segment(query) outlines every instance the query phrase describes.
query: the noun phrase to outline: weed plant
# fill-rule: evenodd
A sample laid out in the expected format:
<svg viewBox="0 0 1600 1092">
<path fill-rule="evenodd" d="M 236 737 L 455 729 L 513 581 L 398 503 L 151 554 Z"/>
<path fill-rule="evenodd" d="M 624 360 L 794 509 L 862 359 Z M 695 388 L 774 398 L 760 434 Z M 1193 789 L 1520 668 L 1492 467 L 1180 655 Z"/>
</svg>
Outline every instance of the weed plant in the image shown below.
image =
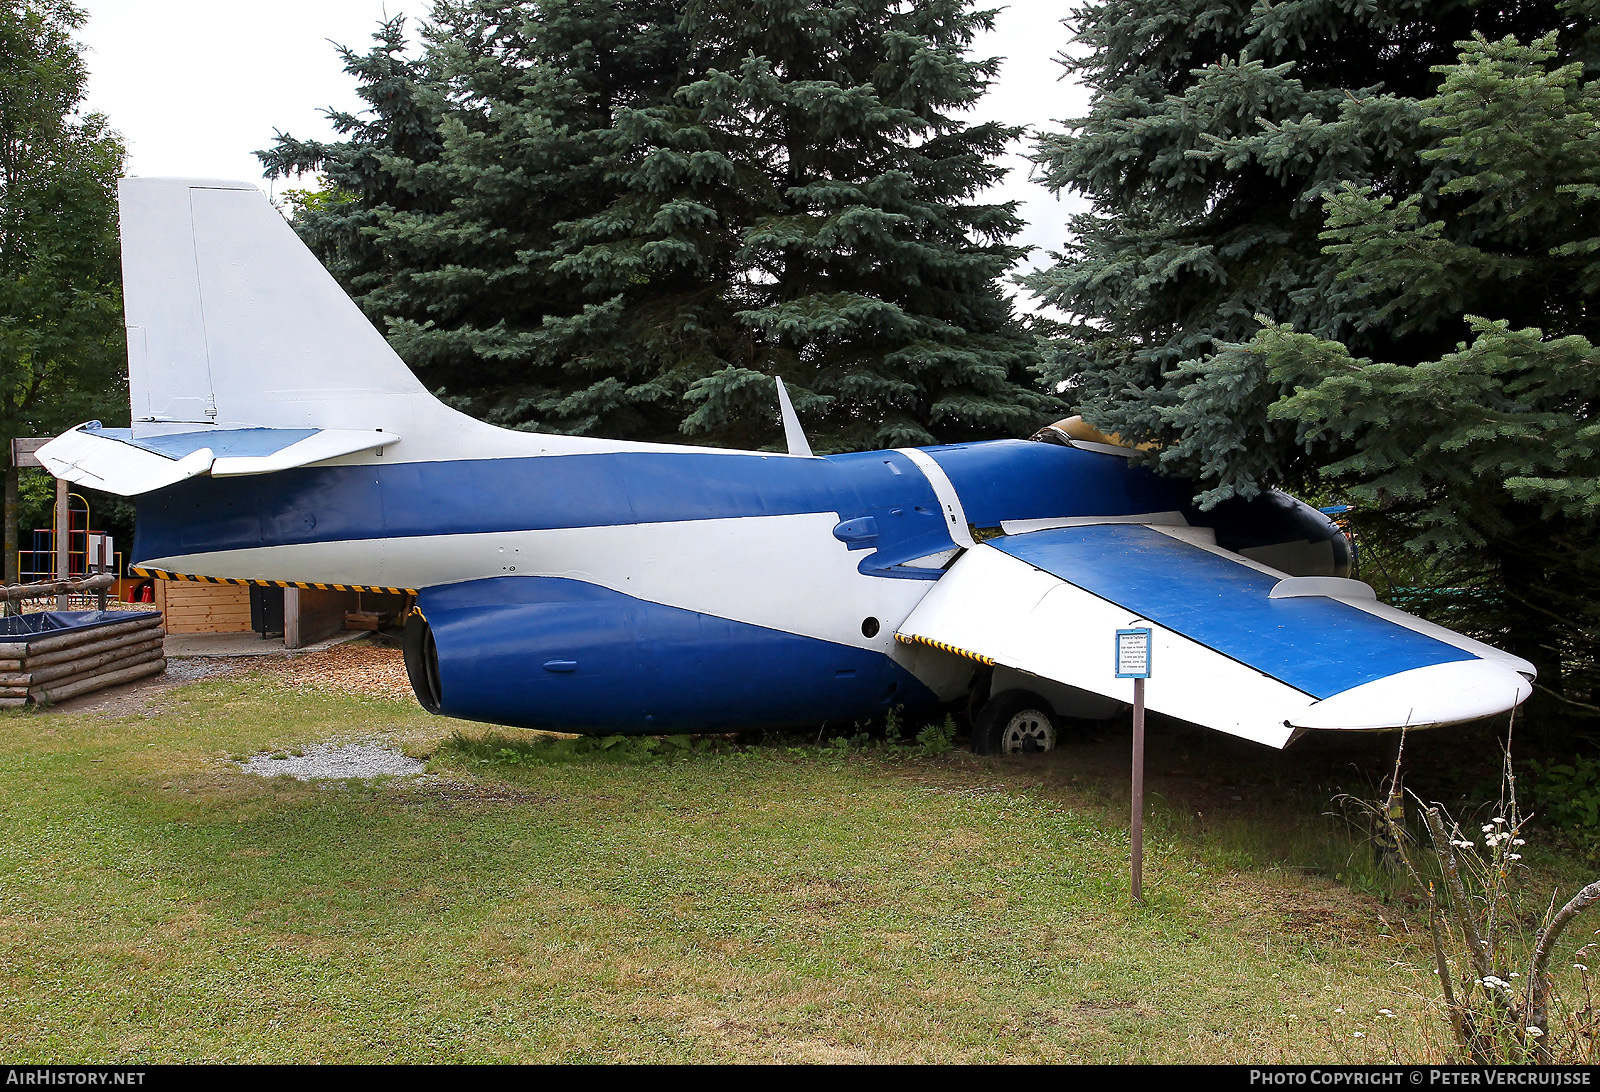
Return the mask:
<svg viewBox="0 0 1600 1092">
<path fill-rule="evenodd" d="M 1404 738 L 1385 807 L 1378 811 L 1389 836 L 1387 847 L 1426 900 L 1444 1019 L 1460 1060 L 1477 1064 L 1593 1064 L 1600 1060 L 1600 1016 L 1595 1010 L 1590 966 L 1597 944 L 1582 944 L 1566 962 L 1555 959 L 1567 929 L 1582 912 L 1600 902 L 1600 880 L 1586 885 L 1557 909 L 1557 895 L 1540 898 L 1526 889 L 1527 869 L 1523 864 L 1530 828 L 1519 804 L 1508 742 L 1499 799 L 1482 822 L 1460 822 L 1441 804 L 1415 797 L 1428 847 L 1405 825 L 1401 776 Z"/>
</svg>

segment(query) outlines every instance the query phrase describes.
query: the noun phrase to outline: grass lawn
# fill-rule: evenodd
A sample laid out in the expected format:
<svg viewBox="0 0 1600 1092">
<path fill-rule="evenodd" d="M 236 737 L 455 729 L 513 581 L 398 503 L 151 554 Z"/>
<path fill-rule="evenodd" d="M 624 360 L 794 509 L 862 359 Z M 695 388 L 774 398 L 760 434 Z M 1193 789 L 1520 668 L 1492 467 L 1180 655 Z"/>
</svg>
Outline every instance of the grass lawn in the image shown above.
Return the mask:
<svg viewBox="0 0 1600 1092">
<path fill-rule="evenodd" d="M 0 1055 L 12 1062 L 788 1061 L 1271 1062 L 1415 1060 L 1436 1057 L 1421 920 L 1308 870 L 1271 862 L 1294 857 L 1295 813 L 1255 819 L 1276 832 L 1252 849 L 1238 822 L 1211 822 L 1204 807 L 1157 798 L 1148 827 L 1146 905 L 1129 905 L 1125 789 L 1068 745 L 1041 762 L 776 743 L 648 753 L 634 746 L 580 752 L 421 713 L 408 699 L 319 693 L 272 674 L 246 673 L 157 691 L 144 708 L 6 714 L 0 726 Z M 330 739 L 384 740 L 430 763 L 423 779 L 304 783 L 244 774 L 228 756 L 294 749 Z"/>
</svg>

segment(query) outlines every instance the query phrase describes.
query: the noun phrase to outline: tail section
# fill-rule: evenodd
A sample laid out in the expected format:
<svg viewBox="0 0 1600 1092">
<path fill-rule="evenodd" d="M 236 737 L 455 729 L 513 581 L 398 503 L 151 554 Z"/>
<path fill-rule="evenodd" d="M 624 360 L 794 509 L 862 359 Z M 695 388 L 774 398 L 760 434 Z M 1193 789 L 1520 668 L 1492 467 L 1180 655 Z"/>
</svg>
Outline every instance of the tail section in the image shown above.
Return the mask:
<svg viewBox="0 0 1600 1092">
<path fill-rule="evenodd" d="M 119 187 L 132 416 L 134 436 L 252 427 L 414 432 L 419 411 L 444 411 L 256 187 L 236 182 L 126 178 Z"/>
<path fill-rule="evenodd" d="M 491 427 L 447 407 L 428 392 L 257 187 L 243 182 L 130 177 L 119 184 L 132 429 L 104 429 L 96 421 L 70 431 L 40 449 L 39 460 L 59 478 L 126 495 L 143 494 L 193 477 L 259 474 L 333 460 L 397 459 L 404 461 L 602 453 L 622 450 L 685 449 L 579 437 L 540 435 Z"/>
</svg>

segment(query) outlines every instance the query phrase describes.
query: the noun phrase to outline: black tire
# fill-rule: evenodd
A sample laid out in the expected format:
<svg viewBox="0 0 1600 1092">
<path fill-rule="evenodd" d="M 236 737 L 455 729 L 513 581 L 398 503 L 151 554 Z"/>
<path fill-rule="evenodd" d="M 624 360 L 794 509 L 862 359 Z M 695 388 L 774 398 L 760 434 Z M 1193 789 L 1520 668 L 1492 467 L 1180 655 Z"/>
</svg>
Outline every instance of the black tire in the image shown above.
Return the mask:
<svg viewBox="0 0 1600 1092">
<path fill-rule="evenodd" d="M 1009 690 L 993 696 L 982 708 L 974 723 L 971 742 L 974 753 L 992 755 L 1044 753 L 1053 749 L 1060 735 L 1060 723 L 1049 703 L 1035 693 L 1023 690 Z"/>
</svg>

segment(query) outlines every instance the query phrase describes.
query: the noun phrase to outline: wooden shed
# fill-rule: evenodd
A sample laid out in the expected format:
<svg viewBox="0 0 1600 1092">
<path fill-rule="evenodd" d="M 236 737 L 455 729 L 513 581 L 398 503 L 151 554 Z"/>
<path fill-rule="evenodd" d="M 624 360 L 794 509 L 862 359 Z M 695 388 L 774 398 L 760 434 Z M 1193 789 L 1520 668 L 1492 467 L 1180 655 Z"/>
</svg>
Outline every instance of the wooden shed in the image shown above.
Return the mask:
<svg viewBox="0 0 1600 1092">
<path fill-rule="evenodd" d="M 251 620 L 249 588 L 245 586 L 167 580 L 156 580 L 156 608 L 162 612 L 167 633 L 175 634 L 251 632 Z"/>
<path fill-rule="evenodd" d="M 155 608 L 162 612 L 168 634 L 241 633 L 252 632 L 251 587 L 242 585 L 178 580 L 157 579 Z M 283 587 L 282 637 L 285 648 L 299 648 L 331 636 L 346 627 L 347 613 L 357 611 L 362 604 L 360 593 L 327 589 Z M 379 597 L 391 609 L 403 603 L 403 597 Z M 267 589 L 275 594 L 281 589 Z"/>
</svg>

